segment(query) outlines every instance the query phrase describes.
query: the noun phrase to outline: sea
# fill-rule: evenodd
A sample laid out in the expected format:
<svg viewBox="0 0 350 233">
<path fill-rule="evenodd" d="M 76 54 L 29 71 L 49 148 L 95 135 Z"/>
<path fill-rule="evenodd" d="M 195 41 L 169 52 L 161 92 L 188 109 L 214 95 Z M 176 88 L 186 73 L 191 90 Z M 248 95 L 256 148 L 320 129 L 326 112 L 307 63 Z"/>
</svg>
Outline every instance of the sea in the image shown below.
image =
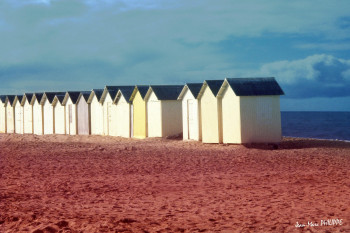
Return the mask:
<svg viewBox="0 0 350 233">
<path fill-rule="evenodd" d="M 314 112 L 302 111 L 298 112 L 294 111 L 282 111 L 281 113 L 282 135 L 288 137 L 300 137 L 305 138 L 326 139 L 348 141 L 350 141 L 350 112 Z"/>
</svg>

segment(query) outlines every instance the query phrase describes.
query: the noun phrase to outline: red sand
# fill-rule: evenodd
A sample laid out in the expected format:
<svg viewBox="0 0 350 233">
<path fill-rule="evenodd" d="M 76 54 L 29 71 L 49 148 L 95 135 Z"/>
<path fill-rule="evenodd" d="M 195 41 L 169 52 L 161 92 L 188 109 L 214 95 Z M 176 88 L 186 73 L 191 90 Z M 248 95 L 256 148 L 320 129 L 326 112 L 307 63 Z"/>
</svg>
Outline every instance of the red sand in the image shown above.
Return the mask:
<svg viewBox="0 0 350 233">
<path fill-rule="evenodd" d="M 268 146 L 214 145 L 203 144 L 199 142 L 185 142 L 178 140 L 152 139 L 138 140 L 96 136 L 64 136 L 0 135 L 0 232 L 176 232 L 350 232 L 350 143 L 343 142 L 299 139 L 284 139 L 278 150 L 272 150 Z M 308 220 L 321 225 L 321 220 L 342 219 L 342 225 L 322 226 L 307 226 Z M 302 228 L 295 227 L 296 222 L 307 225 Z"/>
</svg>

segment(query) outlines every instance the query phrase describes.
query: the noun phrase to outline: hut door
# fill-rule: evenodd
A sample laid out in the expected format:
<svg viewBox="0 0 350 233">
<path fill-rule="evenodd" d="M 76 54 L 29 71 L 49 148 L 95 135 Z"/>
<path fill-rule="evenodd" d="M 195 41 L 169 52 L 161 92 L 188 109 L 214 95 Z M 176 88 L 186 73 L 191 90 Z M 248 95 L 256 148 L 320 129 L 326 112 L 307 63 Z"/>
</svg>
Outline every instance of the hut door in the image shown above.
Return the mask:
<svg viewBox="0 0 350 233">
<path fill-rule="evenodd" d="M 193 139 L 195 134 L 196 134 L 196 124 L 195 119 L 194 104 L 194 100 L 189 100 L 191 99 L 187 100 L 187 110 L 188 130 L 188 137 L 189 139 Z"/>
<path fill-rule="evenodd" d="M 72 106 L 70 103 L 68 106 L 68 111 L 69 121 L 69 125 L 68 123 L 69 127 L 68 130 L 69 130 L 68 134 L 72 133 L 71 132 L 71 125 L 73 121 L 72 116 Z"/>
<path fill-rule="evenodd" d="M 111 105 L 113 103 L 108 102 L 107 105 L 107 135 L 110 135 L 110 127 L 112 127 L 112 118 L 111 114 L 112 116 Z"/>
</svg>

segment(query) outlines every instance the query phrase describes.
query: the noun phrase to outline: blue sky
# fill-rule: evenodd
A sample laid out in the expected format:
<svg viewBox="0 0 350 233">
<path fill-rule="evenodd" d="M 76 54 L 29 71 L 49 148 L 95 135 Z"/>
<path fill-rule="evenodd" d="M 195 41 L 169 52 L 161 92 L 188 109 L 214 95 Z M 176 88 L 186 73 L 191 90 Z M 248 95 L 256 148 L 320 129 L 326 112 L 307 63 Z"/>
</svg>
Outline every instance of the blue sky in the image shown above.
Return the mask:
<svg viewBox="0 0 350 233">
<path fill-rule="evenodd" d="M 94 88 L 102 88 L 107 85 L 162 84 L 183 84 L 187 82 L 201 82 L 205 79 L 223 79 L 227 77 L 257 77 L 274 76 L 287 94 L 281 98 L 281 110 L 311 110 L 350 111 L 350 10 L 350 1 L 324 0 L 295 1 L 253 0 L 238 1 L 226 0 L 215 1 L 203 0 L 140 0 L 0 0 L 0 94 L 20 94 L 25 92 L 48 91 L 87 90 Z"/>
</svg>

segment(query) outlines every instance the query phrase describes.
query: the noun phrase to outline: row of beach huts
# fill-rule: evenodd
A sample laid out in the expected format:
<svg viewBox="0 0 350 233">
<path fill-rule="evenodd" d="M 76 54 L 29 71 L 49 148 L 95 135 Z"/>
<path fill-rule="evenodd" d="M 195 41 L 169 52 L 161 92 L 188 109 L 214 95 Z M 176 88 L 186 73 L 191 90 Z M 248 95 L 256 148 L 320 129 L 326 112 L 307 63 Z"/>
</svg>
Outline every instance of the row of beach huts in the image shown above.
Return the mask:
<svg viewBox="0 0 350 233">
<path fill-rule="evenodd" d="M 31 93 L 26 93 L 22 95 L 0 95 L 0 133 L 32 134 L 40 135 L 47 134 L 88 135 L 106 135 L 130 138 L 165 137 L 182 134 L 184 140 L 197 140 L 206 143 L 277 143 L 281 141 L 280 95 L 284 94 L 279 85 L 274 78 L 227 78 L 223 80 L 206 80 L 202 83 L 188 83 L 184 85 L 148 85 L 126 86 L 107 86 L 103 89 L 94 89 L 90 91 L 78 91 Z"/>
</svg>

